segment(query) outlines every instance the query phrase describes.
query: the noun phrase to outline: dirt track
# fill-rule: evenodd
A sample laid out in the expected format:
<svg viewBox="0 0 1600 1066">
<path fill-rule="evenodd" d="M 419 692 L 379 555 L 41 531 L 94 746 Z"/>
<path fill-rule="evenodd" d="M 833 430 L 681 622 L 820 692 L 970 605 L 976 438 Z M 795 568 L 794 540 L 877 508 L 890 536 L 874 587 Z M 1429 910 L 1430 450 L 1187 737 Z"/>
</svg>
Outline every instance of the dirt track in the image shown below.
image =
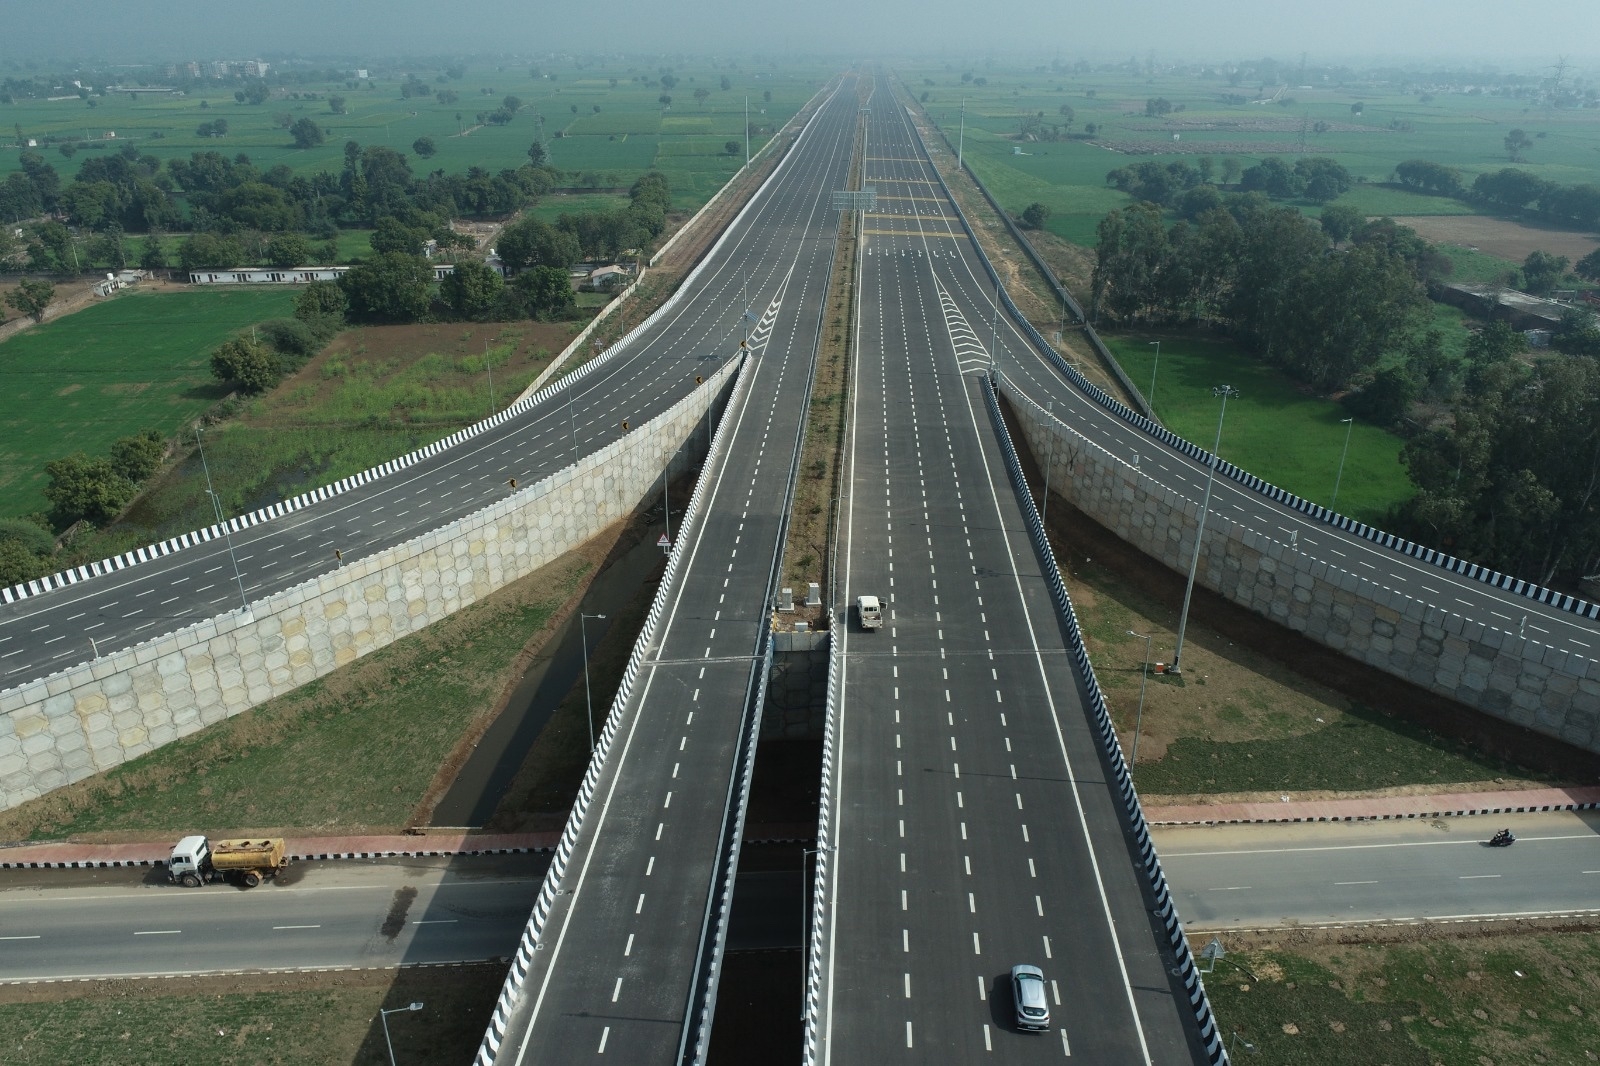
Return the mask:
<svg viewBox="0 0 1600 1066">
<path fill-rule="evenodd" d="M 1464 215 L 1460 216 L 1413 216 L 1395 217 L 1394 222 L 1409 227 L 1431 242 L 1460 246 L 1519 263 L 1535 250 L 1566 256 L 1572 263 L 1600 247 L 1600 239 L 1585 233 L 1538 226 L 1493 217 Z"/>
</svg>

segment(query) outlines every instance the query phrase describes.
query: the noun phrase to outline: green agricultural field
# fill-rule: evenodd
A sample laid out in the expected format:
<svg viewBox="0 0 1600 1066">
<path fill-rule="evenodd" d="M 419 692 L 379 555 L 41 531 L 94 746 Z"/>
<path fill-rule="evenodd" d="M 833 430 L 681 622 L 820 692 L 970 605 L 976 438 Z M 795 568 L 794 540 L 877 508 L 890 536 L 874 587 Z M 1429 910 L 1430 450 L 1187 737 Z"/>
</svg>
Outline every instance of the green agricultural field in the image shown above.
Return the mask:
<svg viewBox="0 0 1600 1066">
<path fill-rule="evenodd" d="M 169 434 L 222 397 L 224 391 L 210 375 L 209 358 L 215 346 L 250 324 L 292 313 L 292 291 L 211 290 L 173 293 L 127 293 L 13 337 L 0 346 L 0 518 L 46 510 L 44 463 L 80 450 L 92 455 L 104 455 L 118 438 L 152 427 Z"/>
<path fill-rule="evenodd" d="M 1339 405 L 1303 392 L 1292 381 L 1228 344 L 1162 335 L 1159 366 L 1155 367 L 1155 335 L 1133 335 L 1105 338 L 1108 346 L 1139 389 L 1148 391 L 1153 366 L 1156 370 L 1155 409 L 1162 422 L 1179 435 L 1208 449 L 1215 438 L 1220 403 L 1212 394 L 1212 387 L 1227 382 L 1242 392 L 1228 403 L 1220 451 L 1222 457 L 1289 491 L 1322 505 L 1331 504 L 1335 482 L 1339 480 L 1338 511 L 1363 521 L 1380 525 L 1387 508 L 1408 498 L 1413 491 L 1398 460 L 1402 441 L 1384 430 L 1365 424 L 1344 425 L 1345 411 Z M 1338 469 L 1348 429 L 1349 450 L 1341 480 Z"/>
<path fill-rule="evenodd" d="M 752 70 L 674 67 L 671 107 L 663 110 L 659 69 L 563 64 L 536 79 L 528 68 L 469 67 L 460 80 L 441 80 L 441 71 L 414 70 L 432 89 L 457 93 L 458 100 L 443 104 L 437 95 L 401 97 L 401 71 L 373 71 L 375 79 L 353 88 L 345 81 L 280 88 L 263 105 L 236 103 L 232 84 L 178 96 L 110 94 L 92 100 L 24 100 L 0 107 L 0 128 L 19 127 L 26 138 L 71 138 L 78 152 L 68 159 L 50 143 L 41 151 L 67 181 L 84 158 L 130 145 L 164 160 L 206 151 L 248 155 L 262 170 L 283 164 L 299 175 L 342 169 L 344 144 L 385 145 L 408 155 L 414 173 L 515 167 L 526 162 L 529 144 L 543 135 L 553 165 L 566 171 L 616 171 L 623 186 L 652 166 L 668 175 L 677 209 L 697 209 L 742 164 L 742 156 L 719 155 L 722 141 L 743 136 L 746 96 L 752 124 L 782 127 L 836 71 L 804 67 Z M 311 118 L 325 131 L 324 145 L 297 150 L 278 117 Z M 504 127 L 483 122 L 508 94 L 520 98 L 523 108 Z M 200 137 L 198 125 L 226 118 L 229 130 L 223 137 Z M 423 135 L 433 139 L 437 154 L 425 159 L 414 156 L 411 145 Z M 18 167 L 19 151 L 14 147 L 0 151 L 0 177 Z M 344 96 L 346 113 L 333 114 L 327 98 Z M 702 105 L 692 94 L 702 86 L 711 93 Z M 698 144 L 716 137 L 716 154 Z M 750 147 L 758 150 L 768 138 L 755 136 Z M 678 150 L 681 141 L 696 145 L 686 152 Z M 719 88 L 725 75 L 731 88 Z"/>
<path fill-rule="evenodd" d="M 1052 208 L 1049 230 L 1092 247 L 1097 219 L 1129 198 L 1104 186 L 1107 171 L 1142 160 L 1194 162 L 1201 153 L 1211 156 L 1220 177 L 1226 159 L 1253 166 L 1269 145 L 1289 154 L 1329 154 L 1347 167 L 1360 183 L 1340 200 L 1372 215 L 1473 213 L 1472 206 L 1386 187 L 1396 163 L 1421 157 L 1461 169 L 1468 184 L 1476 174 L 1511 165 L 1502 143 L 1511 128 L 1524 128 L 1535 143 L 1519 167 L 1548 180 L 1571 184 L 1595 181 L 1600 124 L 1589 110 L 1527 112 L 1521 100 L 1451 93 L 1427 99 L 1364 86 L 1323 85 L 1286 91 L 1278 102 L 1224 103 L 1224 93 L 1256 97 L 1256 85 L 1231 88 L 1219 79 L 1168 73 L 1137 77 L 1126 72 L 1081 74 L 945 67 L 906 68 L 897 72 L 952 142 L 962 137 L 965 157 L 1005 208 L 1018 213 L 1036 199 Z M 1024 142 L 1017 138 L 1022 118 L 1041 114 L 1044 124 L 1063 124 L 1062 105 L 1073 108 L 1072 123 L 1061 132 L 1082 135 L 1090 122 L 1097 127 L 1096 140 Z M 1181 109 L 1157 119 L 1145 116 L 1145 101 L 1162 96 Z M 976 76 L 963 84 L 962 73 Z"/>
</svg>

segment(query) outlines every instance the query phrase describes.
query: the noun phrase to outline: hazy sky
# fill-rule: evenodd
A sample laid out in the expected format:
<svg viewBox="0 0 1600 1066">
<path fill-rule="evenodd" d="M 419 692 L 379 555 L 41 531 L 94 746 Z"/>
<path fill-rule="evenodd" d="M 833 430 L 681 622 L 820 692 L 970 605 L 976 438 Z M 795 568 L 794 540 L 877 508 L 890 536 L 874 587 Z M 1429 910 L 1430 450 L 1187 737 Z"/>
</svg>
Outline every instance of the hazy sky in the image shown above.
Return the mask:
<svg viewBox="0 0 1600 1066">
<path fill-rule="evenodd" d="M 1600 46 L 1600 0 L 1545 0 L 1534 9 L 1501 0 L 1331 0 L 1298 4 L 1281 0 L 1014 0 L 1004 3 L 949 0 L 560 0 L 273 0 L 250 4 L 217 0 L 159 0 L 153 3 L 64 4 L 59 0 L 5 0 L 0 19 L 0 57 L 239 58 L 293 49 L 305 54 L 391 55 L 396 53 L 602 51 L 783 55 L 800 52 L 869 56 L 927 53 L 1070 58 L 1154 52 L 1163 59 L 1290 58 L 1308 50 L 1312 63 L 1369 57 L 1455 57 L 1533 68 L 1568 53 L 1578 69 L 1589 69 Z"/>
</svg>

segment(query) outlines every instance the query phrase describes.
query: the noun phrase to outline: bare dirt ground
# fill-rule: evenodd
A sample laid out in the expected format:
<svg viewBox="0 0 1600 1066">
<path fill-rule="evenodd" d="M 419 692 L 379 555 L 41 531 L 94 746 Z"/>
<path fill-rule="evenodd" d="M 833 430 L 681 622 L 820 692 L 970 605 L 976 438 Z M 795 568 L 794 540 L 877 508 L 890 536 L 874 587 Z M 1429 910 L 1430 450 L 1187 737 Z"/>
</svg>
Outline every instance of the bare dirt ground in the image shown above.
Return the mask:
<svg viewBox="0 0 1600 1066">
<path fill-rule="evenodd" d="M 1460 216 L 1413 216 L 1395 217 L 1394 222 L 1409 227 L 1428 240 L 1443 244 L 1454 245 L 1520 263 L 1535 249 L 1563 256 L 1574 262 L 1600 247 L 1600 239 L 1587 233 L 1543 227 L 1517 221 L 1481 216 L 1464 215 Z"/>
</svg>

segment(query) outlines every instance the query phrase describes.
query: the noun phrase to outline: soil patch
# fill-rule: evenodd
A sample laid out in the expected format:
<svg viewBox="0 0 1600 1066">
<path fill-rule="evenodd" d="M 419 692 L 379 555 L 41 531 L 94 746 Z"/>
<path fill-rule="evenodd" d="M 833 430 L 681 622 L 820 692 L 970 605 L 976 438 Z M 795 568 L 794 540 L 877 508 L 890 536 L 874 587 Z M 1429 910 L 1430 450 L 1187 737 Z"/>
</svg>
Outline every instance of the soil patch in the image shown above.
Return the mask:
<svg viewBox="0 0 1600 1066">
<path fill-rule="evenodd" d="M 1429 241 L 1459 246 L 1520 264 L 1534 249 L 1565 257 L 1574 262 L 1600 247 L 1600 240 L 1590 234 L 1481 215 L 1395 217 L 1394 222 L 1410 227 Z"/>
</svg>

